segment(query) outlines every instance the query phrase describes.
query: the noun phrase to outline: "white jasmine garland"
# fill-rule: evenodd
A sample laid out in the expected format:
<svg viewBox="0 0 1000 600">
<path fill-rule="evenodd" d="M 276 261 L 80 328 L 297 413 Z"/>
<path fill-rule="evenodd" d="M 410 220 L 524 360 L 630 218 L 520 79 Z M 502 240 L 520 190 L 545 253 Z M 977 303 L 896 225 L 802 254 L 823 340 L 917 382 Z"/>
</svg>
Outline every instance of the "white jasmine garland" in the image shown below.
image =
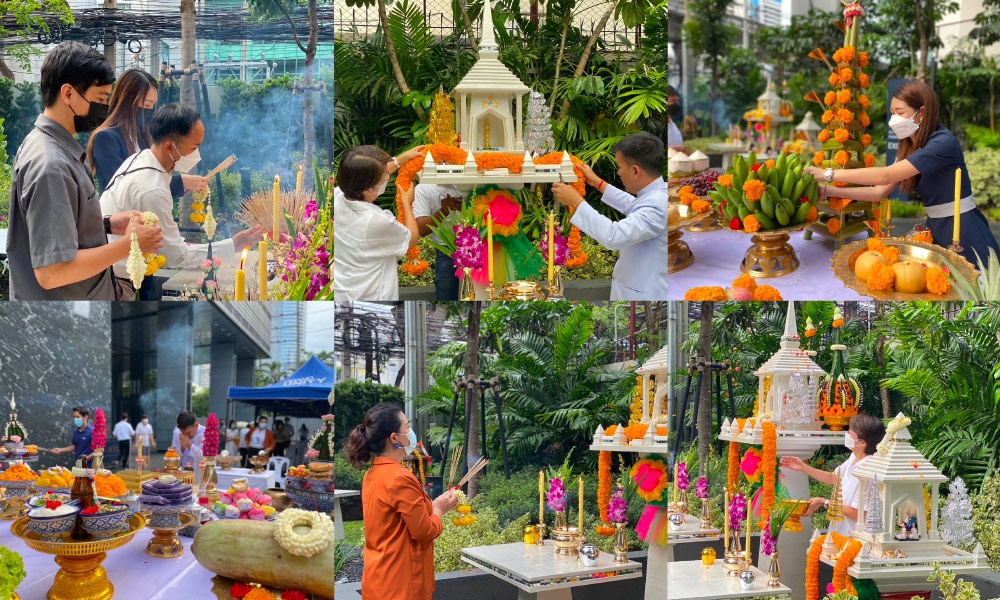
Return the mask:
<svg viewBox="0 0 1000 600">
<path fill-rule="evenodd" d="M 206 209 L 206 218 L 203 227 L 210 241 L 214 238 L 215 230 L 216 232 L 217 223 L 214 217 L 211 203 L 209 197 Z"/>
<path fill-rule="evenodd" d="M 134 216 L 131 220 L 131 245 L 126 267 L 134 288 L 137 290 L 141 287 L 147 266 L 139 245 Z"/>
<path fill-rule="evenodd" d="M 286 509 L 277 516 L 275 524 L 274 539 L 281 547 L 291 554 L 302 557 L 311 557 L 324 551 L 330 544 L 333 539 L 334 531 L 334 524 L 328 515 L 322 513 L 297 509 Z M 304 534 L 296 533 L 294 528 L 298 526 L 309 527 L 309 532 Z"/>
</svg>

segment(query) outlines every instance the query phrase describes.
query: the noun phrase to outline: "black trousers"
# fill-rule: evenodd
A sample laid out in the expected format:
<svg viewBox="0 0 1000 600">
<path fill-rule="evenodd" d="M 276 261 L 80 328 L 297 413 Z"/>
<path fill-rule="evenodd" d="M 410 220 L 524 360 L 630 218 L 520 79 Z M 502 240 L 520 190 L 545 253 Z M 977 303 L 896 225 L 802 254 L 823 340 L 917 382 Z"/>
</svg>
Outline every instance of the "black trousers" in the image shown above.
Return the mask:
<svg viewBox="0 0 1000 600">
<path fill-rule="evenodd" d="M 119 448 L 120 458 L 120 462 L 122 469 L 127 468 L 129 460 L 130 450 L 130 440 L 119 440 L 118 442 Z"/>
<path fill-rule="evenodd" d="M 249 455 L 250 449 L 248 448 L 242 447 L 240 448 L 241 464 L 241 468 L 249 468 Z"/>
</svg>

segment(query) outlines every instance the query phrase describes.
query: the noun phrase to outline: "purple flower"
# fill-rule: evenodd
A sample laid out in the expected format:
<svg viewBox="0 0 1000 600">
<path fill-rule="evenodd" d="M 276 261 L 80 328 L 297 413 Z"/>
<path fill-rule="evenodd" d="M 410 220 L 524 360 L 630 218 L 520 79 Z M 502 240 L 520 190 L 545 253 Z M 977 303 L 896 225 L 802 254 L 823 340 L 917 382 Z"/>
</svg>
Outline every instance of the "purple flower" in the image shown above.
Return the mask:
<svg viewBox="0 0 1000 600">
<path fill-rule="evenodd" d="M 312 219 L 316 219 L 318 216 L 318 205 L 314 197 L 306 205 L 303 212 L 303 216 L 304 220 Z"/>
<path fill-rule="evenodd" d="M 746 518 L 747 512 L 747 501 L 745 496 L 741 493 L 737 493 L 732 498 L 730 502 L 729 513 L 730 530 L 739 531 L 741 522 Z"/>
<path fill-rule="evenodd" d="M 569 255 L 568 240 L 557 228 L 555 232 L 555 248 L 554 263 L 558 265 L 564 265 L 568 259 Z M 542 255 L 547 263 L 548 258 L 548 229 L 539 241 Z"/>
<path fill-rule="evenodd" d="M 549 490 L 546 495 L 547 502 L 550 509 L 557 512 L 565 511 L 566 505 L 565 491 L 561 479 L 557 478 L 550 479 Z"/>
<path fill-rule="evenodd" d="M 679 489 L 686 492 L 688 490 L 690 482 L 687 467 L 685 462 L 680 462 L 678 466 L 677 484 Z"/>
<path fill-rule="evenodd" d="M 697 497 L 703 499 L 707 499 L 709 495 L 709 486 L 707 478 L 704 476 L 700 476 L 698 480 L 696 485 L 696 489 L 695 493 Z"/>
<path fill-rule="evenodd" d="M 775 549 L 775 538 L 771 536 L 770 527 L 770 521 L 765 526 L 765 528 L 761 538 L 762 551 L 767 556 L 771 556 Z"/>
<path fill-rule="evenodd" d="M 609 502 L 607 514 L 608 523 L 625 523 L 627 520 L 626 515 L 627 505 L 625 500 L 622 495 L 622 490 L 620 487 L 613 495 Z"/>
<path fill-rule="evenodd" d="M 460 274 L 463 268 L 478 269 L 483 267 L 483 255 L 485 245 L 482 240 L 479 230 L 475 227 L 470 226 L 454 225 L 456 249 L 452 257 L 456 270 L 456 275 Z"/>
</svg>

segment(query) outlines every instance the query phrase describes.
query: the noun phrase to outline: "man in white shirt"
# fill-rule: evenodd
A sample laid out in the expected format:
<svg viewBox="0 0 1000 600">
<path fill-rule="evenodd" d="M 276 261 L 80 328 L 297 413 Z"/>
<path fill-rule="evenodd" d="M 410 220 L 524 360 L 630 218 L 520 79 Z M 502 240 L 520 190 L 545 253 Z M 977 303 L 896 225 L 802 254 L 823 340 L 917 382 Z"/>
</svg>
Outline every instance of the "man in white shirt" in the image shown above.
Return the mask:
<svg viewBox="0 0 1000 600">
<path fill-rule="evenodd" d="M 136 434 L 129 422 L 127 413 L 122 413 L 119 421 L 115 426 L 113 430 L 113 434 L 118 441 L 120 457 L 120 465 L 122 469 L 127 468 L 132 437 Z"/>
<path fill-rule="evenodd" d="M 239 423 L 238 422 L 239 430 L 239 449 L 241 461 L 241 467 L 245 468 L 249 468 L 250 465 L 249 460 L 249 445 L 246 438 L 250 430 L 249 424 L 244 421 Z"/>
<path fill-rule="evenodd" d="M 207 258 L 208 244 L 186 244 L 173 217 L 174 202 L 170 190 L 171 175 L 175 170 L 187 174 L 200 160 L 199 147 L 204 139 L 205 129 L 198 113 L 192 108 L 178 104 L 170 104 L 156 112 L 150 125 L 153 146 L 129 157 L 112 177 L 100 198 L 101 209 L 108 215 L 126 210 L 148 211 L 157 214 L 163 233 L 163 246 L 160 252 L 166 259 L 166 267 L 176 269 L 200 266 L 203 259 Z M 239 252 L 258 243 L 262 238 L 264 228 L 259 225 L 236 234 L 232 238 L 213 243 L 213 255 L 232 262 Z M 126 259 L 114 264 L 115 275 L 127 280 Z M 149 293 L 152 281 L 143 287 L 142 299 L 154 299 Z M 109 239 L 118 239 L 113 234 Z M 115 207 L 128 207 L 119 210 Z"/>
<path fill-rule="evenodd" d="M 429 236 L 432 241 L 441 244 L 441 238 L 429 228 L 437 223 L 449 226 L 459 224 L 462 196 L 456 187 L 448 185 L 420 184 L 416 186 L 413 212 L 421 237 Z M 435 292 L 437 301 L 459 301 L 459 286 L 460 280 L 456 277 L 454 264 L 451 257 L 437 249 L 435 263 Z"/>
<path fill-rule="evenodd" d="M 203 455 L 202 449 L 206 428 L 198 423 L 196 415 L 189 411 L 182 411 L 177 418 L 177 425 L 173 431 L 172 447 L 179 453 L 181 467 L 189 466 L 194 470 L 196 482 L 200 483 L 201 472 L 200 465 Z"/>
<path fill-rule="evenodd" d="M 147 414 L 143 413 L 140 418 L 140 423 L 135 427 L 136 441 L 136 445 L 142 444 L 142 455 L 147 461 L 151 450 L 156 450 L 156 443 L 152 428 Z"/>
<path fill-rule="evenodd" d="M 831 473 L 808 466 L 802 459 L 795 457 L 781 457 L 781 467 L 803 472 L 819 482 L 832 486 L 839 479 L 842 492 L 844 520 L 830 523 L 830 530 L 848 536 L 856 527 L 859 510 L 859 480 L 854 474 L 855 469 L 876 452 L 877 446 L 885 435 L 885 427 L 881 420 L 871 415 L 859 414 L 851 418 L 845 436 L 845 446 L 851 450 L 851 455 Z M 829 506 L 830 499 L 816 497 L 811 499 L 804 516 L 809 516 L 820 508 Z"/>
<path fill-rule="evenodd" d="M 626 136 L 615 147 L 615 158 L 625 191 L 615 188 L 596 175 L 588 165 L 581 166 L 588 184 L 602 192 L 602 201 L 627 216 L 619 221 L 611 221 L 591 206 L 568 184 L 556 183 L 552 186 L 554 196 L 562 204 L 576 209 L 570 222 L 607 249 L 621 251 L 614 269 L 610 300 L 643 300 L 654 301 L 667 299 L 667 186 L 662 176 L 665 160 L 663 141 L 653 135 L 643 132 Z"/>
</svg>

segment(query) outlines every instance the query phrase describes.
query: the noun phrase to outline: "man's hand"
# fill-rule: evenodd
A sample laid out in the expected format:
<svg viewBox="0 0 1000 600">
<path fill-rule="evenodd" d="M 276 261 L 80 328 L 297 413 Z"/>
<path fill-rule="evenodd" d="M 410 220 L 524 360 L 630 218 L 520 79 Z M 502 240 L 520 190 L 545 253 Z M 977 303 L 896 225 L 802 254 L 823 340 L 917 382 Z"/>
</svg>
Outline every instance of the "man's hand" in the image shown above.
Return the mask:
<svg viewBox="0 0 1000 600">
<path fill-rule="evenodd" d="M 111 233 L 115 235 L 124 236 L 130 232 L 128 228 L 131 220 L 134 217 L 137 223 L 141 223 L 141 218 L 142 212 L 132 210 L 134 211 L 126 211 L 110 217 Z"/>
<path fill-rule="evenodd" d="M 139 224 L 137 219 L 135 226 L 139 245 L 143 254 L 156 254 L 163 245 L 163 232 L 159 225 L 155 225 L 150 227 Z M 124 235 L 131 236 L 131 224 Z"/>
<path fill-rule="evenodd" d="M 792 456 L 781 456 L 780 463 L 781 468 L 804 472 L 807 465 L 801 458 Z"/>
<path fill-rule="evenodd" d="M 592 187 L 597 188 L 602 180 L 592 169 L 590 166 L 585 163 L 580 163 L 579 167 L 582 171 L 586 180 L 586 183 Z"/>
<path fill-rule="evenodd" d="M 59 454 L 63 453 L 63 450 L 60 448 L 54 448 L 50 450 L 50 453 L 55 454 Z"/>
<path fill-rule="evenodd" d="M 579 206 L 584 200 L 576 190 L 568 184 L 558 183 L 553 183 L 552 188 L 553 194 L 557 201 L 568 207 L 575 208 Z"/>
<path fill-rule="evenodd" d="M 237 253 L 243 249 L 253 247 L 263 239 L 264 227 L 259 224 L 247 230 L 242 231 L 232 236 Z"/>
<path fill-rule="evenodd" d="M 442 200 L 442 211 L 444 215 L 446 215 L 454 211 L 461 210 L 463 202 L 461 198 L 457 197 L 448 196 Z"/>
<path fill-rule="evenodd" d="M 179 439 L 182 449 L 182 450 L 186 450 L 192 447 L 192 442 L 190 438 L 184 433 L 179 433 Z"/>
<path fill-rule="evenodd" d="M 193 192 L 201 191 L 209 188 L 209 181 L 207 177 L 188 174 L 181 174 L 182 180 L 185 190 Z"/>
</svg>

